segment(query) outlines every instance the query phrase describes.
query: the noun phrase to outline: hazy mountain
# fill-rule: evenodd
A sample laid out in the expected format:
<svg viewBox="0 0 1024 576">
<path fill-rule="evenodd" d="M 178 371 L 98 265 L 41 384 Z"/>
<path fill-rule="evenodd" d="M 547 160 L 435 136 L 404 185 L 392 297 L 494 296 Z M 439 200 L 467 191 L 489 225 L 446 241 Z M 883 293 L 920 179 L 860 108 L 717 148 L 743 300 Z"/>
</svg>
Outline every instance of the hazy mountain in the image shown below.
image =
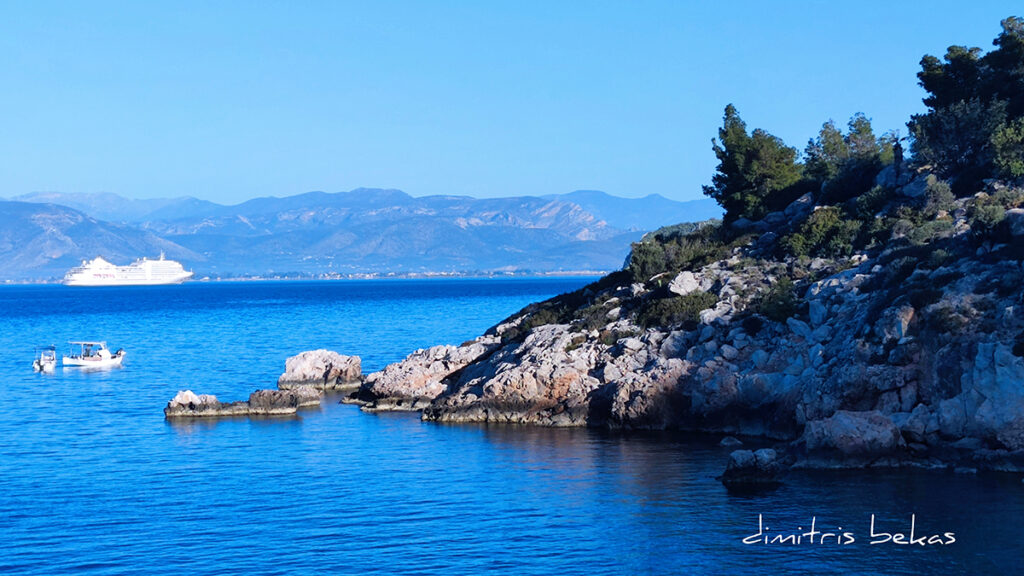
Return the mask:
<svg viewBox="0 0 1024 576">
<path fill-rule="evenodd" d="M 713 199 L 707 198 L 681 202 L 668 199 L 658 194 L 652 194 L 636 199 L 613 196 L 601 191 L 581 190 L 566 194 L 546 196 L 548 198 L 572 202 L 616 228 L 627 230 L 635 230 L 649 231 L 664 226 L 684 222 L 702 221 L 723 216 L 721 209 Z"/>
<path fill-rule="evenodd" d="M 214 203 L 190 197 L 148 199 L 130 199 L 111 193 L 82 193 L 35 192 L 11 198 L 11 200 L 25 202 L 56 204 L 76 209 L 94 218 L 111 222 L 128 223 L 136 223 L 148 220 L 201 215 L 222 206 Z"/>
<path fill-rule="evenodd" d="M 162 250 L 168 257 L 198 264 L 202 262 L 203 257 L 179 245 L 150 233 L 130 226 L 113 224 L 97 220 L 71 208 L 50 204 L 0 201 L 0 279 L 43 279 L 62 276 L 71 267 L 86 259 L 101 255 L 115 262 L 126 264 L 141 256 L 157 257 Z"/>
<path fill-rule="evenodd" d="M 718 211 L 705 210 L 702 201 L 683 203 L 652 195 L 638 199 L 622 199 L 598 192 L 582 191 L 564 195 L 541 197 L 529 196 L 480 199 L 462 196 L 412 197 L 398 190 L 361 189 L 338 193 L 312 192 L 284 198 L 265 197 L 229 206 L 188 198 L 135 201 L 111 195 L 28 195 L 34 202 L 53 197 L 81 207 L 81 211 L 51 204 L 4 203 L 0 210 L 0 221 L 11 236 L 7 266 L 0 269 L 0 278 L 58 276 L 79 260 L 101 254 L 120 264 L 141 256 L 154 256 L 162 249 L 201 275 L 300 273 L 418 272 L 608 270 L 619 268 L 631 245 L 645 231 L 669 222 L 718 216 Z M 103 223 L 98 213 L 132 224 Z M 51 230 L 41 223 L 61 222 Z"/>
</svg>

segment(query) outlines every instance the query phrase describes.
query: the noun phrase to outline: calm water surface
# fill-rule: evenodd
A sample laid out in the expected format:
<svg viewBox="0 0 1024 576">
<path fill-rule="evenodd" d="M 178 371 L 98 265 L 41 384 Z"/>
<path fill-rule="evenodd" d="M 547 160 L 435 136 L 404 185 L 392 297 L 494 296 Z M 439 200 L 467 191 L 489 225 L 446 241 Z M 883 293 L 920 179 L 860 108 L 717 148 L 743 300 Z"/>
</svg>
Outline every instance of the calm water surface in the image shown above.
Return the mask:
<svg viewBox="0 0 1024 576">
<path fill-rule="evenodd" d="M 729 495 L 716 480 L 729 453 L 712 439 L 668 434 L 617 434 L 598 431 L 428 424 L 409 414 L 368 415 L 333 399 L 297 417 L 171 424 L 163 420 L 162 407 L 180 388 L 241 400 L 256 388 L 273 388 L 289 354 L 320 347 L 362 356 L 366 372 L 378 369 L 419 347 L 468 340 L 530 302 L 574 289 L 587 280 L 471 280 L 188 284 L 176 287 L 75 289 L 55 286 L 0 287 L 0 536 L 0 572 L 32 574 L 356 574 L 360 573 L 471 574 L 489 572 L 516 574 L 1017 574 L 1024 545 L 1024 485 L 1013 475 L 970 476 L 931 472 L 809 473 L 794 475 L 776 491 L 752 495 Z M 31 373 L 32 347 L 74 339 L 102 339 L 129 352 L 124 369 L 93 373 L 59 368 L 52 376 Z M 800 533 L 816 515 L 818 529 L 854 533 L 855 544 L 744 545 L 741 540 L 757 531 L 759 513 L 773 533 Z M 876 531 L 910 532 L 910 514 L 916 514 L 916 535 L 955 532 L 953 546 L 869 545 L 870 515 L 876 514 Z"/>
</svg>

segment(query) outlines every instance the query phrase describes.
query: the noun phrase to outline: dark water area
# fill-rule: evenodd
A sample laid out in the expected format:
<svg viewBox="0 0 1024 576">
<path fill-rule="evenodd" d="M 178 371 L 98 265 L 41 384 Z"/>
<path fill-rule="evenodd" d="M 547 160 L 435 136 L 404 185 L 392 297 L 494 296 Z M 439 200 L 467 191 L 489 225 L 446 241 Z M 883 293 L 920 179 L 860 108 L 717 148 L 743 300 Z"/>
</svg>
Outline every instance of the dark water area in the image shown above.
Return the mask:
<svg viewBox="0 0 1024 576">
<path fill-rule="evenodd" d="M 161 408 L 181 388 L 241 400 L 256 388 L 273 388 L 287 357 L 305 349 L 324 348 L 361 356 L 368 373 L 419 347 L 469 340 L 530 302 L 580 287 L 588 278 L 556 279 L 221 283 L 139 288 L 0 286 L 0 481 L 0 573 L 33 574 L 479 574 L 1019 574 L 1024 524 L 1024 485 L 1018 475 L 923 471 L 795 472 L 776 490 L 750 494 L 729 493 L 716 480 L 731 449 L 718 447 L 717 438 L 669 433 L 640 433 L 424 423 L 414 414 L 366 414 L 333 398 L 294 417 L 168 423 Z M 73 339 L 98 339 L 128 350 L 124 368 L 95 372 L 59 368 L 53 375 L 31 371 L 32 347 L 54 343 L 62 352 Z M 876 533 L 910 533 L 913 514 L 915 537 L 954 533 L 952 545 L 870 544 L 872 514 Z M 811 527 L 838 535 L 824 543 L 743 543 L 758 531 L 759 515 L 768 536 L 802 534 Z"/>
</svg>

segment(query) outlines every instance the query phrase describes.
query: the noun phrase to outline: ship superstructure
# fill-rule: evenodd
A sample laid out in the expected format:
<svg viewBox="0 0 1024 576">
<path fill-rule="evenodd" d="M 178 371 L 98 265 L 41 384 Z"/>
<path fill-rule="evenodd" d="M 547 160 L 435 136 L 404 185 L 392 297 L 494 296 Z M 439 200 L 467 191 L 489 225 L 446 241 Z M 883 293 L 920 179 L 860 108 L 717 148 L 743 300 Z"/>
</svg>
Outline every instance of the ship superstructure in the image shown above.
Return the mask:
<svg viewBox="0 0 1024 576">
<path fill-rule="evenodd" d="M 186 271 L 179 262 L 165 259 L 163 252 L 157 260 L 142 258 L 126 266 L 118 266 L 100 257 L 87 261 L 83 261 L 81 265 L 71 269 L 65 276 L 61 283 L 70 286 L 106 286 L 179 284 L 193 276 L 193 271 Z"/>
</svg>

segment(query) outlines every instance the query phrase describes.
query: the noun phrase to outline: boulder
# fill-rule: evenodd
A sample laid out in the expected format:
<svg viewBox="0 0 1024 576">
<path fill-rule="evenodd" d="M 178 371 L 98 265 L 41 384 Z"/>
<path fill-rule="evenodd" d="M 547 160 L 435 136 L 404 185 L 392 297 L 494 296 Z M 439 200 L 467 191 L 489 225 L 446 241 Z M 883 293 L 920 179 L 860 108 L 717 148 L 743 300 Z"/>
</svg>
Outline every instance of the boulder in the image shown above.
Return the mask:
<svg viewBox="0 0 1024 576">
<path fill-rule="evenodd" d="M 903 196 L 911 198 L 922 198 L 927 194 L 929 185 L 928 178 L 919 176 L 900 188 L 899 191 Z"/>
<path fill-rule="evenodd" d="M 876 175 L 875 184 L 886 188 L 893 188 L 897 186 L 897 172 L 894 164 L 890 164 L 886 166 Z"/>
<path fill-rule="evenodd" d="M 813 336 L 812 331 L 806 323 L 793 317 L 787 318 L 786 323 L 792 332 L 808 341 L 813 341 Z"/>
<path fill-rule="evenodd" d="M 966 416 L 963 405 L 963 401 L 959 398 L 943 400 L 939 402 L 937 414 L 940 428 L 940 432 L 944 437 L 952 439 L 959 439 L 963 437 L 966 425 Z"/>
<path fill-rule="evenodd" d="M 754 485 L 778 484 L 782 468 L 775 450 L 771 449 L 761 449 L 756 451 L 744 450 L 736 450 L 731 453 L 727 467 L 720 479 L 722 483 L 728 487 L 736 487 Z"/>
<path fill-rule="evenodd" d="M 981 342 L 978 346 L 968 384 L 969 394 L 964 394 L 968 431 L 979 437 L 997 440 L 1011 450 L 1024 450 L 1024 394 L 1024 360 L 1014 354 L 1012 346 L 1001 342 Z"/>
<path fill-rule="evenodd" d="M 278 387 L 283 390 L 294 388 L 303 385 L 315 385 L 324 390 L 340 390 L 357 388 L 361 382 L 362 375 L 361 368 L 361 359 L 357 356 L 344 356 L 332 351 L 321 349 L 303 352 L 286 360 L 286 371 L 278 378 Z"/>
<path fill-rule="evenodd" d="M 251 415 L 281 415 L 294 414 L 299 406 L 300 402 L 300 396 L 294 390 L 257 390 L 250 395 L 248 403 L 249 408 L 248 413 Z"/>
<path fill-rule="evenodd" d="M 909 305 L 905 305 L 898 308 L 893 308 L 887 309 L 876 323 L 874 329 L 875 335 L 885 344 L 901 340 L 908 335 L 908 328 L 915 315 L 915 311 L 913 307 Z"/>
<path fill-rule="evenodd" d="M 735 360 L 738 356 L 738 349 L 728 344 L 723 344 L 720 350 L 723 357 L 727 360 Z"/>
<path fill-rule="evenodd" d="M 776 212 L 772 212 L 766 215 L 762 220 L 763 224 L 768 227 L 771 228 L 777 227 L 787 222 L 788 218 L 783 211 L 778 211 Z"/>
<path fill-rule="evenodd" d="M 812 300 L 809 305 L 809 314 L 812 325 L 819 328 L 827 319 L 827 307 L 818 300 Z"/>
<path fill-rule="evenodd" d="M 704 278 L 698 278 L 692 271 L 683 271 L 674 278 L 669 285 L 669 291 L 682 296 L 698 291 L 705 291 L 709 288 L 711 283 L 706 281 Z"/>
<path fill-rule="evenodd" d="M 880 457 L 897 455 L 905 444 L 899 429 L 891 419 L 877 411 L 841 411 L 828 418 L 808 422 L 804 430 L 803 440 L 808 453 L 824 453 L 842 456 L 850 463 L 860 460 L 869 460 Z"/>
<path fill-rule="evenodd" d="M 1005 218 L 1009 226 L 1011 234 L 1016 237 L 1024 236 L 1024 208 L 1015 208 L 1006 211 Z"/>
<path fill-rule="evenodd" d="M 791 221 L 794 221 L 810 213 L 814 208 L 814 204 L 813 195 L 808 192 L 788 205 L 784 211 L 785 216 Z"/>
<path fill-rule="evenodd" d="M 740 231 L 744 231 L 753 229 L 757 227 L 757 223 L 749 219 L 745 218 L 737 218 L 731 225 L 734 230 Z"/>
<path fill-rule="evenodd" d="M 312 385 L 300 385 L 290 390 L 296 395 L 298 408 L 320 406 L 323 393 L 319 387 Z"/>
</svg>

